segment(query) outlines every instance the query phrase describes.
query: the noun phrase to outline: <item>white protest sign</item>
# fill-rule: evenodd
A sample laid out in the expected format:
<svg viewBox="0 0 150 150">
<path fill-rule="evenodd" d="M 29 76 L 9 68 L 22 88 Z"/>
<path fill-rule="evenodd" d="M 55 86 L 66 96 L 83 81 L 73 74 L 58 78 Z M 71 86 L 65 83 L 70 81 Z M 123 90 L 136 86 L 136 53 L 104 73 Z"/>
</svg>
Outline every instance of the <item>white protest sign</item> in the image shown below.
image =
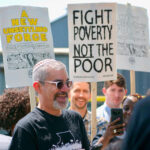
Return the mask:
<svg viewBox="0 0 150 150">
<path fill-rule="evenodd" d="M 70 78 L 75 81 L 84 81 L 93 82 L 111 80 L 116 79 L 116 22 L 116 3 L 93 3 L 91 4 L 72 4 L 68 5 L 68 16 L 69 38 L 69 66 Z"/>
<path fill-rule="evenodd" d="M 4 66 L 5 72 L 6 87 L 12 87 L 31 86 L 32 84 L 32 69 L 35 64 L 39 61 L 46 58 L 50 58 L 50 57 L 54 58 L 53 45 L 52 37 L 51 32 L 50 23 L 48 15 L 48 9 L 46 8 L 35 7 L 25 6 L 12 6 L 8 7 L 4 7 L 0 8 L 0 30 L 1 38 L 3 53 Z"/>
<path fill-rule="evenodd" d="M 123 5 L 119 4 L 118 6 L 117 23 L 117 31 L 118 35 L 117 36 L 118 39 L 117 44 L 118 42 L 117 49 L 117 69 L 121 69 L 139 71 L 150 71 L 150 62 L 149 39 L 148 22 L 148 18 L 146 9 L 129 5 Z"/>
</svg>

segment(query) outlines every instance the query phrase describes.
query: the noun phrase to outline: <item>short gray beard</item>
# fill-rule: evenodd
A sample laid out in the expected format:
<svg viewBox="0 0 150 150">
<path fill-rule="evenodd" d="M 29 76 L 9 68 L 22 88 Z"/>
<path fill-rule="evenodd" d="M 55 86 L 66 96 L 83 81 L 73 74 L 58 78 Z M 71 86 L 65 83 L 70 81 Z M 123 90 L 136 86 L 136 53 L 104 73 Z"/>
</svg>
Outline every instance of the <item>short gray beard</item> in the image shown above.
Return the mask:
<svg viewBox="0 0 150 150">
<path fill-rule="evenodd" d="M 58 100 L 54 100 L 53 105 L 54 108 L 57 109 L 62 110 L 66 108 L 67 108 L 68 104 L 68 98 L 65 103 L 62 105 L 58 102 L 56 101 Z"/>
</svg>

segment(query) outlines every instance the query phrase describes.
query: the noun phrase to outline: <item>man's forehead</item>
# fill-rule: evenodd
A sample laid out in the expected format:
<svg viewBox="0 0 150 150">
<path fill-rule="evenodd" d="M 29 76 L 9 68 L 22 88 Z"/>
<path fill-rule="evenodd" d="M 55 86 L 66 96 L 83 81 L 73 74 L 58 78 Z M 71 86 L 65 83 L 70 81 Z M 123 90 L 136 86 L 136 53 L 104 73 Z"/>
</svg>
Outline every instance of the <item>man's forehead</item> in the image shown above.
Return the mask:
<svg viewBox="0 0 150 150">
<path fill-rule="evenodd" d="M 114 83 L 114 84 L 111 85 L 107 88 L 109 89 L 113 88 L 120 89 L 126 89 L 123 87 L 121 87 Z"/>
<path fill-rule="evenodd" d="M 79 82 L 75 81 L 77 82 L 73 82 L 73 85 L 77 86 L 81 85 L 85 86 L 90 85 L 86 82 Z"/>
<path fill-rule="evenodd" d="M 56 80 L 64 80 L 64 77 L 66 81 L 67 80 L 69 79 L 67 71 L 63 68 L 59 70 L 55 70 L 55 68 L 51 69 L 49 69 L 48 72 L 48 77 L 51 78 L 55 79 Z"/>
<path fill-rule="evenodd" d="M 83 89 L 87 89 L 88 88 L 89 90 L 89 84 L 86 82 L 74 82 L 72 87 L 75 89 L 78 89 L 76 88 L 81 89 L 82 88 Z"/>
</svg>

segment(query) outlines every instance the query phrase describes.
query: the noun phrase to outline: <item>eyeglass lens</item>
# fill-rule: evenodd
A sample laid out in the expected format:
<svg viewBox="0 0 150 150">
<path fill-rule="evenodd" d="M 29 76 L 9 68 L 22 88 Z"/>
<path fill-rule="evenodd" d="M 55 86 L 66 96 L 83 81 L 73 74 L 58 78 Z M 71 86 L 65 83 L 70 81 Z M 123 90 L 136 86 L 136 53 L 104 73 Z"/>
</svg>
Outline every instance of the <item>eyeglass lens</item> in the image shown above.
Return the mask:
<svg viewBox="0 0 150 150">
<path fill-rule="evenodd" d="M 59 81 L 58 83 L 57 81 L 57 88 L 60 89 L 64 86 L 64 85 L 63 81 Z M 66 83 L 65 83 L 69 89 L 71 87 L 72 83 L 71 81 L 66 81 Z"/>
</svg>

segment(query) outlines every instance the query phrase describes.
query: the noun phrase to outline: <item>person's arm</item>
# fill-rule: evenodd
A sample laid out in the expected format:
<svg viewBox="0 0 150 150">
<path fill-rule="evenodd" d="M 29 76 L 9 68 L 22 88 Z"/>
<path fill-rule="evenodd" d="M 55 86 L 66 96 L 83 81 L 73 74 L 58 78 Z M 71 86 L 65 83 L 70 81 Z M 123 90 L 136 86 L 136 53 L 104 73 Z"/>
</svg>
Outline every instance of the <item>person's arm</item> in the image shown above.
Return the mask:
<svg viewBox="0 0 150 150">
<path fill-rule="evenodd" d="M 102 121 L 100 120 L 97 124 L 97 131 L 95 136 L 92 141 L 92 146 L 94 146 L 100 144 L 100 140 L 104 134 L 106 130 L 108 123 L 107 121 Z"/>
<path fill-rule="evenodd" d="M 100 123 L 102 124 L 98 126 L 101 126 L 96 128 L 99 128 L 97 129 L 97 133 L 93 140 L 93 145 L 100 145 L 101 143 L 102 147 L 101 145 L 101 150 L 102 150 L 109 144 L 110 140 L 116 136 L 122 135 L 123 133 L 125 124 L 123 124 L 115 125 L 117 121 L 118 123 L 119 119 L 117 119 L 115 120 L 114 121 L 109 123 L 107 127 L 106 128 L 106 123 L 104 124 L 105 123 Z M 114 134 L 114 130 L 115 128 L 117 132 L 115 133 Z"/>
<path fill-rule="evenodd" d="M 21 127 L 17 127 L 14 132 L 10 146 L 9 145 L 9 150 L 35 150 L 37 149 L 36 146 L 33 135 L 32 135 L 28 132 L 22 128 Z"/>
</svg>

